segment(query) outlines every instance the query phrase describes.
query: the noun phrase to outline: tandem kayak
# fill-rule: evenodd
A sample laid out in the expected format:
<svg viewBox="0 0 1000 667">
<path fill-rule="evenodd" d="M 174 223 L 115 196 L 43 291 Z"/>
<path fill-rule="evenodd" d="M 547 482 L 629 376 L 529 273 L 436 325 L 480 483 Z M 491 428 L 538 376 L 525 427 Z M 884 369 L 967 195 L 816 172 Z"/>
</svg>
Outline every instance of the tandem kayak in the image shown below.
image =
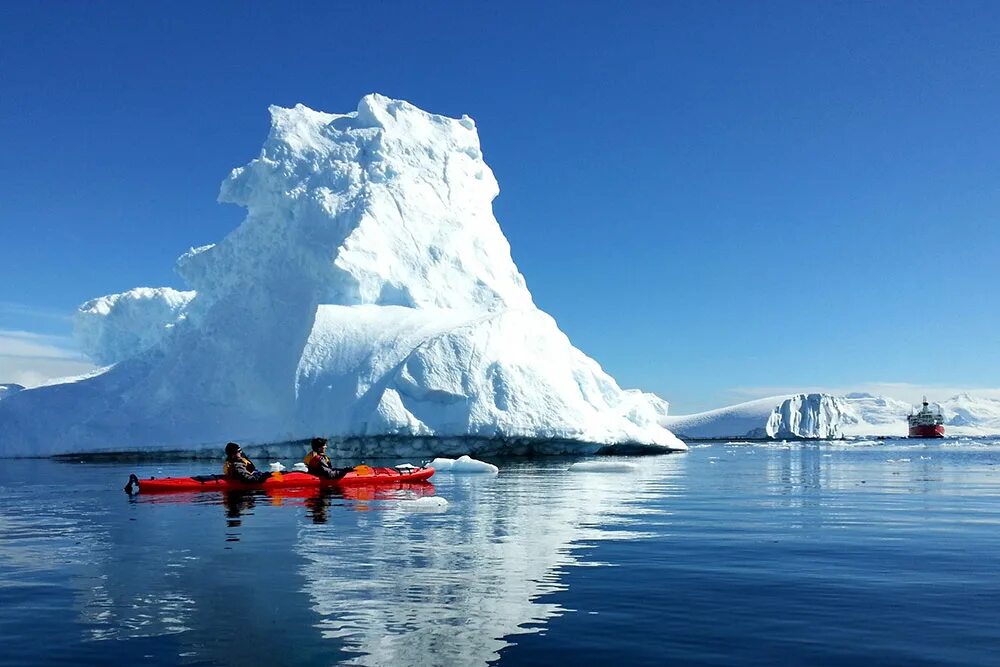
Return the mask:
<svg viewBox="0 0 1000 667">
<path fill-rule="evenodd" d="M 338 478 L 329 479 L 302 472 L 287 472 L 271 473 L 268 478 L 259 483 L 248 483 L 226 478 L 222 475 L 211 475 L 190 477 L 141 479 L 131 475 L 125 492 L 133 493 L 130 489 L 134 483 L 142 493 L 160 493 L 202 491 L 249 490 L 293 488 L 328 487 L 377 487 L 426 482 L 435 472 L 432 467 L 415 468 L 409 466 L 398 468 L 359 466 Z"/>
</svg>

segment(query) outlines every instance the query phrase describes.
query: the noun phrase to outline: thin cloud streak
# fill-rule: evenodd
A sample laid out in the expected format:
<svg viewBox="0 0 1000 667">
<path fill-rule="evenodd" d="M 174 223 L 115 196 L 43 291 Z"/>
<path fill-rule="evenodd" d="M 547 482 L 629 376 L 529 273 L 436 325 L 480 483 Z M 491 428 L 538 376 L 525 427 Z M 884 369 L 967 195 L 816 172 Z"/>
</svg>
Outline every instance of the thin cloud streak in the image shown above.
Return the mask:
<svg viewBox="0 0 1000 667">
<path fill-rule="evenodd" d="M 59 378 L 79 375 L 93 371 L 98 368 L 83 356 L 75 346 L 72 338 L 65 336 L 33 333 L 29 331 L 0 329 L 0 383 L 15 383 L 30 387 L 48 383 Z"/>
<path fill-rule="evenodd" d="M 0 384 L 15 383 L 30 388 L 50 383 L 57 379 L 81 375 L 92 372 L 99 367 L 87 361 L 61 358 L 43 358 L 17 357 L 2 355 L 0 359 Z"/>
<path fill-rule="evenodd" d="M 52 320 L 67 323 L 72 322 L 72 313 L 15 302 L 9 301 L 0 301 L 0 316 L 9 316 L 23 318 L 36 318 Z"/>
<path fill-rule="evenodd" d="M 0 356 L 14 358 L 83 359 L 82 355 L 75 347 L 71 338 L 65 336 L 49 335 L 17 330 L 8 330 L 0 329 Z"/>
</svg>

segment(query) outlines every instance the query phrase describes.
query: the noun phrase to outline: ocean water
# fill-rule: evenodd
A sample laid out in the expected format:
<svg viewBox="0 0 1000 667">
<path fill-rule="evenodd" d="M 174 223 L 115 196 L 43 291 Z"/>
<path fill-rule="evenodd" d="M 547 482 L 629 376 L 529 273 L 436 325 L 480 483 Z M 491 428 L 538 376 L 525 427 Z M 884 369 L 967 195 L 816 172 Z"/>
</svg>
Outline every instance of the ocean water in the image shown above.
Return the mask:
<svg viewBox="0 0 1000 667">
<path fill-rule="evenodd" d="M 948 440 L 923 444 L 903 441 L 849 443 L 697 444 L 686 454 L 627 459 L 635 469 L 611 472 L 570 472 L 570 460 L 500 461 L 499 476 L 437 475 L 431 488 L 346 494 L 127 496 L 121 491 L 130 471 L 143 477 L 216 472 L 208 463 L 138 464 L 0 460 L 0 666 L 74 664 L 209 665 L 555 665 L 1000 665 L 1000 441 Z"/>
</svg>

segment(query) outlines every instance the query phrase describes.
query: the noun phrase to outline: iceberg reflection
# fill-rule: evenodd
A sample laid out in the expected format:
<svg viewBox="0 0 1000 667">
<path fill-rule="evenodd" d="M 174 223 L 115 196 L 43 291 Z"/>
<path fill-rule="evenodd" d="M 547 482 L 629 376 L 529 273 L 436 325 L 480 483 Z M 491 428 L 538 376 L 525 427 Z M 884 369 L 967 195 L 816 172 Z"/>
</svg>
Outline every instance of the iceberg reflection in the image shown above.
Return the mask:
<svg viewBox="0 0 1000 667">
<path fill-rule="evenodd" d="M 331 531 L 302 526 L 295 548 L 303 563 L 301 573 L 324 639 L 338 639 L 357 664 L 395 665 L 450 664 L 475 665 L 494 661 L 513 635 L 542 631 L 547 620 L 568 611 L 544 596 L 566 589 L 561 580 L 562 569 L 579 563 L 578 550 L 599 539 L 633 539 L 639 534 L 628 532 L 630 506 L 647 493 L 663 494 L 663 484 L 673 484 L 684 457 L 664 457 L 631 473 L 569 473 L 563 463 L 547 470 L 536 467 L 504 472 L 497 478 L 436 478 L 438 493 L 448 497 L 447 513 L 425 515 L 409 512 L 406 500 L 360 516 L 355 530 Z"/>
</svg>

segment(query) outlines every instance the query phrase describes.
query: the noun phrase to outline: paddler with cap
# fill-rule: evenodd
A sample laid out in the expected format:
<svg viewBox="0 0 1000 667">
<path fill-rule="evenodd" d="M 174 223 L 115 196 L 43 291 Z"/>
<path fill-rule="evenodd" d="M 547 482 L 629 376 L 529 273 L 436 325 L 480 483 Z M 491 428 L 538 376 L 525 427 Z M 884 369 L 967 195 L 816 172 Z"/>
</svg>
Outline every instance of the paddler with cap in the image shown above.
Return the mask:
<svg viewBox="0 0 1000 667">
<path fill-rule="evenodd" d="M 223 466 L 224 476 L 229 479 L 246 483 L 261 483 L 269 477 L 270 473 L 257 471 L 253 463 L 243 453 L 240 445 L 234 442 L 230 442 L 225 446 L 226 459 Z"/>
</svg>

